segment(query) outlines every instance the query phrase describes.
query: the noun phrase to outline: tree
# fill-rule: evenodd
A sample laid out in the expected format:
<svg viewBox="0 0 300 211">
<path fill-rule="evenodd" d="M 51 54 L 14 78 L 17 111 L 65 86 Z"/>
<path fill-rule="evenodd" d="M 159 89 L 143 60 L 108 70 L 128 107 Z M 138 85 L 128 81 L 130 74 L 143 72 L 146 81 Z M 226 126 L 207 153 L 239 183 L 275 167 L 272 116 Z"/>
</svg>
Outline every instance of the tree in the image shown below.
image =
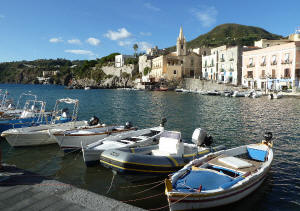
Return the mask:
<svg viewBox="0 0 300 211">
<path fill-rule="evenodd" d="M 135 57 L 137 54 L 137 52 L 138 46 L 139 45 L 135 44 L 134 43 L 133 48 L 135 52 Z"/>
<path fill-rule="evenodd" d="M 149 67 L 145 67 L 144 70 L 144 74 L 145 76 L 149 74 L 151 72 L 151 68 Z"/>
</svg>

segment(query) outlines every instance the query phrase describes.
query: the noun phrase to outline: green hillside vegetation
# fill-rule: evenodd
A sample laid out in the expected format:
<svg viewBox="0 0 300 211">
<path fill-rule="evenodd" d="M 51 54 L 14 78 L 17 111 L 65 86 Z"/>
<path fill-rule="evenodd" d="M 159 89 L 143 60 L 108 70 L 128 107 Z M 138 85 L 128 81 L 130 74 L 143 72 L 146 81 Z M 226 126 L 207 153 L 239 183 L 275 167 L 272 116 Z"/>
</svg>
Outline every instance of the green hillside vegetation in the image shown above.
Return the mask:
<svg viewBox="0 0 300 211">
<path fill-rule="evenodd" d="M 242 25 L 238 24 L 223 24 L 216 27 L 209 32 L 205 34 L 199 36 L 191 41 L 187 42 L 187 48 L 196 48 L 205 46 L 210 47 L 217 47 L 223 45 L 236 46 L 234 45 L 249 46 L 253 46 L 255 41 L 262 39 L 268 39 L 272 40 L 284 38 L 282 36 L 270 33 L 264 29 L 258 27 Z M 171 51 L 175 50 L 175 46 L 168 48 Z"/>
<path fill-rule="evenodd" d="M 101 69 L 102 66 L 114 64 L 115 56 L 120 53 L 113 53 L 109 55 L 95 60 L 76 60 L 72 61 L 64 59 L 42 59 L 31 61 L 26 61 L 8 62 L 0 63 L 0 83 L 38 83 L 36 77 L 42 77 L 43 71 L 58 71 L 58 74 L 55 76 L 51 76 L 50 83 L 67 85 L 73 77 L 80 79 L 81 78 L 91 78 L 95 79 L 99 81 L 108 77 Z"/>
</svg>

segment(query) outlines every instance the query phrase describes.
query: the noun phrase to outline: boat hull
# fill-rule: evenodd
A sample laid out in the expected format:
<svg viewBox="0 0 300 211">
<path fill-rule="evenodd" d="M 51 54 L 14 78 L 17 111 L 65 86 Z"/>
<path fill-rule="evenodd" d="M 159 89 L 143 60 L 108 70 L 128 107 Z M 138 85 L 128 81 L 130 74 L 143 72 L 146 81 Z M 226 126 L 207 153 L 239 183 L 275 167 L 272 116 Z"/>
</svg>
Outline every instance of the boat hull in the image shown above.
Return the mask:
<svg viewBox="0 0 300 211">
<path fill-rule="evenodd" d="M 266 177 L 266 176 L 267 171 L 264 175 L 249 183 L 233 190 L 229 191 L 224 191 L 223 193 L 208 195 L 207 196 L 203 195 L 195 196 L 191 195 L 191 196 L 186 195 L 172 196 L 172 195 L 168 197 L 169 204 L 170 208 L 170 210 L 174 211 L 177 210 L 193 210 L 200 209 L 217 207 L 222 206 L 236 202 L 249 195 L 257 189 L 263 182 Z"/>
<path fill-rule="evenodd" d="M 158 150 L 158 145 L 153 145 L 153 146 L 133 148 L 125 149 L 121 149 L 107 150 L 101 154 L 100 159 L 101 164 L 106 167 L 114 170 L 122 174 L 167 174 L 172 173 L 180 169 L 185 165 L 192 160 L 203 156 L 211 152 L 210 148 L 205 148 L 197 152 L 196 147 L 194 152 L 180 156 L 173 155 L 159 156 L 151 155 L 151 150 Z M 221 146 L 212 150 L 219 150 L 225 147 Z"/>
<path fill-rule="evenodd" d="M 44 133 L 26 134 L 12 134 L 8 136 L 5 137 L 7 141 L 10 145 L 14 147 L 33 146 L 46 145 L 51 144 L 55 144 L 56 142 L 55 138 L 52 136 L 47 132 L 42 132 Z"/>
<path fill-rule="evenodd" d="M 88 135 L 81 135 L 75 136 L 65 135 L 55 135 L 56 141 L 60 147 L 64 152 L 68 152 L 74 150 L 81 149 L 81 142 L 83 146 L 93 143 L 104 138 L 108 136 L 108 134 L 104 133 L 106 134 L 96 135 L 92 135 L 94 134 Z"/>
</svg>

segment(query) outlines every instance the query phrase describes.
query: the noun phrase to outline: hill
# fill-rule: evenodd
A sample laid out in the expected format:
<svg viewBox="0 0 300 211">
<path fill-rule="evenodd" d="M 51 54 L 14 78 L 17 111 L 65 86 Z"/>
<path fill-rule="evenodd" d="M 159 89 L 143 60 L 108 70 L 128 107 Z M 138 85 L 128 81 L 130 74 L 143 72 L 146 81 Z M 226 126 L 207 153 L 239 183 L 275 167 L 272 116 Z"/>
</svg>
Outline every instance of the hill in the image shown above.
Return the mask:
<svg viewBox="0 0 300 211">
<path fill-rule="evenodd" d="M 269 39 L 273 40 L 283 38 L 282 36 L 270 33 L 264 29 L 258 27 L 242 25 L 238 24 L 223 24 L 216 27 L 209 32 L 205 34 L 199 36 L 191 41 L 187 42 L 187 48 L 196 48 L 204 46 L 213 47 L 217 47 L 223 45 L 229 45 L 233 46 L 236 45 L 249 46 L 254 45 L 254 41 L 262 39 Z M 175 50 L 175 46 L 168 48 L 168 50 Z"/>
</svg>

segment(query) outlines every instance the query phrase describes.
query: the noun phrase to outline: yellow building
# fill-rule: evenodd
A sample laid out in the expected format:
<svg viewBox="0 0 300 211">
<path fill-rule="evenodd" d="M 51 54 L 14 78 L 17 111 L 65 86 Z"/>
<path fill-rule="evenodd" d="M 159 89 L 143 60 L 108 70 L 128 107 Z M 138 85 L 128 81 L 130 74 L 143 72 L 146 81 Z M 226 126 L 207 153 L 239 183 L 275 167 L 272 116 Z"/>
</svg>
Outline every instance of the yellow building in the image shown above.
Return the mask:
<svg viewBox="0 0 300 211">
<path fill-rule="evenodd" d="M 149 75 L 150 80 L 158 82 L 161 79 L 171 80 L 176 79 L 180 79 L 184 77 L 191 78 L 198 78 L 202 75 L 201 72 L 201 64 L 202 56 L 192 51 L 187 51 L 186 40 L 183 34 L 182 28 L 181 26 L 178 38 L 177 37 L 176 51 L 165 55 L 162 55 L 152 59 L 152 69 Z"/>
</svg>

